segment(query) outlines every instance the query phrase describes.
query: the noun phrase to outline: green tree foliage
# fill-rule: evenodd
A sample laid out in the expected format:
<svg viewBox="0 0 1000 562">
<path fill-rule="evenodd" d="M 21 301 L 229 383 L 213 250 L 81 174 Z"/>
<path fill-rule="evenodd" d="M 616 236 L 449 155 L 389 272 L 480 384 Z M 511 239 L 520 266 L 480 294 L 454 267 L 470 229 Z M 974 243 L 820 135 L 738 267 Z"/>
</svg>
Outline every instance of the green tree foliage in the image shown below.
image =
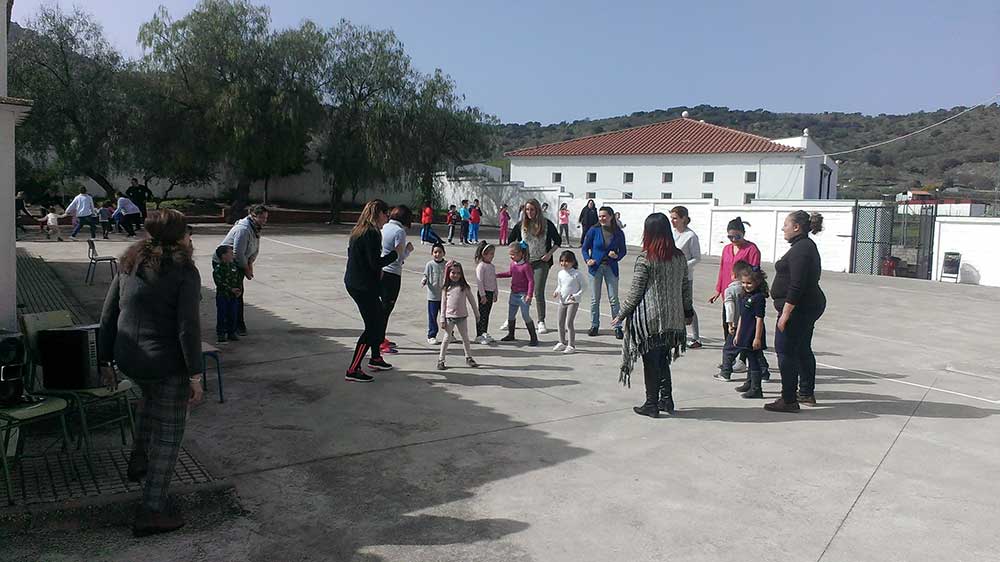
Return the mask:
<svg viewBox="0 0 1000 562">
<path fill-rule="evenodd" d="M 19 33 L 10 50 L 10 95 L 34 100 L 32 112 L 19 129 L 18 151 L 26 160 L 50 161 L 54 153 L 60 167 L 72 174 L 90 178 L 112 196 L 116 190 L 108 178 L 113 164 L 125 147 L 121 142 L 122 128 L 130 111 L 122 85 L 124 61 L 105 39 L 101 27 L 79 8 L 67 13 L 56 7 L 42 5 L 35 18 L 27 24 L 28 32 Z"/>
</svg>

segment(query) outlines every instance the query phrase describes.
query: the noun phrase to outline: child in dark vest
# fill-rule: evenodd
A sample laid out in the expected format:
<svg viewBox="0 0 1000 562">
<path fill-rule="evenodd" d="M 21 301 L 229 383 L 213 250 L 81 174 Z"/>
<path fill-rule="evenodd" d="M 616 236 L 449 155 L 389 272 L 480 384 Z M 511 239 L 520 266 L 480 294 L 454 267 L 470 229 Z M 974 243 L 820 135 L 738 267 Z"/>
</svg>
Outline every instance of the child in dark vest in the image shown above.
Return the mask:
<svg viewBox="0 0 1000 562">
<path fill-rule="evenodd" d="M 764 367 L 763 357 L 764 351 L 767 347 L 764 320 L 767 299 L 769 294 L 765 273 L 755 266 L 750 272 L 745 271 L 741 274 L 740 281 L 743 289 L 738 302 L 738 322 L 734 339 L 734 347 L 747 354 L 748 370 L 748 380 L 736 389 L 745 398 L 763 398 L 761 384 Z"/>
</svg>

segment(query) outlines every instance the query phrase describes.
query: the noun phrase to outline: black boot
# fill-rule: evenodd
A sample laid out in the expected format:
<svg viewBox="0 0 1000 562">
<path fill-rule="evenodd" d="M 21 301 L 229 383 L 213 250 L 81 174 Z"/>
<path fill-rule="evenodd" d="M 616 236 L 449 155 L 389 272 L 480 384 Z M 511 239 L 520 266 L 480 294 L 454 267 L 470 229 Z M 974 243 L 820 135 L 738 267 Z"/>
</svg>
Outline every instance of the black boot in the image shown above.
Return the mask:
<svg viewBox="0 0 1000 562">
<path fill-rule="evenodd" d="M 526 328 L 529 334 L 530 339 L 529 342 L 529 346 L 538 346 L 539 342 L 537 336 L 535 325 L 531 320 L 526 323 Z"/>
<path fill-rule="evenodd" d="M 761 385 L 761 372 L 750 372 L 748 377 L 750 386 L 751 387 L 740 395 L 744 398 L 763 398 L 763 395 Z"/>
<path fill-rule="evenodd" d="M 501 342 L 510 342 L 515 341 L 515 328 L 516 320 L 508 320 L 508 331 L 507 335 L 500 339 Z"/>
<path fill-rule="evenodd" d="M 146 452 L 137 448 L 132 450 L 127 467 L 127 477 L 130 482 L 140 482 L 146 475 L 148 467 L 148 458 Z"/>
<path fill-rule="evenodd" d="M 658 405 L 658 409 L 673 414 L 675 409 L 672 397 L 672 384 L 670 372 L 666 371 L 660 378 L 660 393 Z"/>
<path fill-rule="evenodd" d="M 637 414 L 657 418 L 659 417 L 659 413 L 658 402 L 660 385 L 659 376 L 657 373 L 644 372 L 644 378 L 646 398 L 643 406 L 633 407 L 633 411 Z"/>
<path fill-rule="evenodd" d="M 745 382 L 739 386 L 735 388 L 736 392 L 742 393 L 750 391 L 752 387 L 751 377 L 748 370 L 748 373 Z"/>
</svg>

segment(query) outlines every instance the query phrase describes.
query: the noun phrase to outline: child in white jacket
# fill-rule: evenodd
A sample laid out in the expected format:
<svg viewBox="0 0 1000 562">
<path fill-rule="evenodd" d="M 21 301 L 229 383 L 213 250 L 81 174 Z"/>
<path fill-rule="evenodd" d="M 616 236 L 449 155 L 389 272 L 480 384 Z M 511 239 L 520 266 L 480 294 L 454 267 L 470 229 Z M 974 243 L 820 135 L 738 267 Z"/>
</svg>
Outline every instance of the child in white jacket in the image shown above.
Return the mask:
<svg viewBox="0 0 1000 562">
<path fill-rule="evenodd" d="M 574 321 L 579 308 L 580 300 L 585 284 L 584 277 L 578 268 L 578 263 L 574 252 L 566 250 L 561 253 L 559 261 L 561 268 L 557 277 L 558 285 L 552 296 L 559 299 L 558 320 L 559 342 L 553 347 L 553 351 L 561 351 L 566 354 L 573 353 L 575 349 L 575 330 Z"/>
</svg>

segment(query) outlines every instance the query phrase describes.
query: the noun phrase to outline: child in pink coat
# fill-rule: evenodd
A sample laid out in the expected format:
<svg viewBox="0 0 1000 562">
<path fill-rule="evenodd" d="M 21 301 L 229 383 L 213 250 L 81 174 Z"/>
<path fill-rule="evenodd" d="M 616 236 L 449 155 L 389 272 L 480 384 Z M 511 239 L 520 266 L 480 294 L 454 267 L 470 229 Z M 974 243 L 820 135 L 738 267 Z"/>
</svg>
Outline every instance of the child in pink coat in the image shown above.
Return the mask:
<svg viewBox="0 0 1000 562">
<path fill-rule="evenodd" d="M 497 278 L 511 278 L 511 292 L 509 300 L 508 319 L 508 334 L 500 340 L 506 342 L 515 341 L 514 333 L 517 313 L 519 308 L 530 338 L 529 346 L 538 346 L 538 340 L 535 325 L 530 316 L 530 305 L 534 289 L 533 273 L 529 258 L 529 254 L 527 244 L 523 242 L 514 242 L 509 245 L 509 253 L 511 260 L 509 271 L 497 273 Z"/>
</svg>

